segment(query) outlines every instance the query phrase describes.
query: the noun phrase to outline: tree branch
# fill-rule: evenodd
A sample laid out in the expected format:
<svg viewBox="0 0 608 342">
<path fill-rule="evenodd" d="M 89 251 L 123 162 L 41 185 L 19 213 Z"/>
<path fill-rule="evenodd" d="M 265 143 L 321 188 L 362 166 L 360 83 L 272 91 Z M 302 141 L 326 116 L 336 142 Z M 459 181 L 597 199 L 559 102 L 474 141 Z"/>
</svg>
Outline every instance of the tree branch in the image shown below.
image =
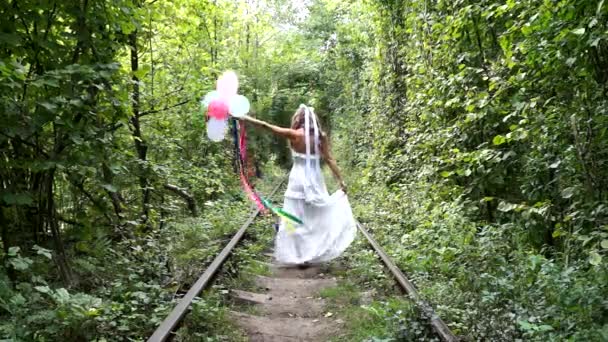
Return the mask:
<svg viewBox="0 0 608 342">
<path fill-rule="evenodd" d="M 59 214 L 56 215 L 56 216 L 58 220 L 63 222 L 69 224 L 77 226 L 82 227 L 85 225 L 81 223 L 70 219 L 68 219 L 64 217 Z"/>
<path fill-rule="evenodd" d="M 164 187 L 165 189 L 170 191 L 176 194 L 181 197 L 187 202 L 188 208 L 191 212 L 193 216 L 198 216 L 198 212 L 196 202 L 193 196 L 186 191 L 186 190 L 179 187 L 175 185 L 169 184 L 165 184 Z"/>
<path fill-rule="evenodd" d="M 68 177 L 68 181 L 75 187 L 83 193 L 91 202 L 95 206 L 99 209 L 100 209 L 103 214 L 103 216 L 107 219 L 108 223 L 112 224 L 113 222 L 106 212 L 105 207 L 105 206 L 90 193 L 84 188 L 84 182 L 78 182 L 70 177 Z"/>
<path fill-rule="evenodd" d="M 0 135 L 4 136 L 10 139 L 13 139 L 20 143 L 33 148 L 34 150 L 42 155 L 48 159 L 49 155 L 38 146 L 37 145 L 32 143 L 17 136 L 11 136 L 0 131 Z"/>
<path fill-rule="evenodd" d="M 173 105 L 169 106 L 156 110 L 152 110 L 146 111 L 140 113 L 139 117 L 142 117 L 146 115 L 162 112 L 170 109 L 184 105 L 192 101 L 192 100 L 188 99 L 190 100 L 185 100 Z"/>
</svg>

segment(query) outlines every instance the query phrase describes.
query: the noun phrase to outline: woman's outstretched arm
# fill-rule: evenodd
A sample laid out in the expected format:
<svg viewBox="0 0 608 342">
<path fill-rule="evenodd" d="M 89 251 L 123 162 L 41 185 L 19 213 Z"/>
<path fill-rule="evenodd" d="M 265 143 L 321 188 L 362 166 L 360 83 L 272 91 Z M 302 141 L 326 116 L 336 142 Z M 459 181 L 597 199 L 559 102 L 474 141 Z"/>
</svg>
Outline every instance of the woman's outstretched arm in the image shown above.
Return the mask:
<svg viewBox="0 0 608 342">
<path fill-rule="evenodd" d="M 242 119 L 253 124 L 257 126 L 265 128 L 269 130 L 276 135 L 292 140 L 297 136 L 297 131 L 289 128 L 285 128 L 270 124 L 264 121 L 256 119 L 247 115 L 245 115 Z"/>
</svg>

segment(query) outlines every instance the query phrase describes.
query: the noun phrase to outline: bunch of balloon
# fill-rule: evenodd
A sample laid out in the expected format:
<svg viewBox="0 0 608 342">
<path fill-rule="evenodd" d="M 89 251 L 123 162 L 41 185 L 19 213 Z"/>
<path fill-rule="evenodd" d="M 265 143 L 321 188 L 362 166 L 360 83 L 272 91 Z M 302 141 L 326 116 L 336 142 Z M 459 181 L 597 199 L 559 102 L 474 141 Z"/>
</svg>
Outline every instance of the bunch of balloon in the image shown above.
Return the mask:
<svg viewBox="0 0 608 342">
<path fill-rule="evenodd" d="M 233 71 L 225 71 L 217 81 L 216 90 L 209 93 L 201 100 L 201 112 L 207 111 L 207 135 L 210 140 L 218 142 L 223 140 L 228 126 L 228 120 L 231 114 L 233 118 L 240 118 L 244 116 L 249 112 L 250 104 L 247 98 L 237 94 L 238 88 L 238 79 L 236 75 Z M 238 170 L 243 188 L 248 197 L 257 205 L 260 211 L 264 212 L 268 210 L 288 221 L 290 231 L 295 231 L 294 223 L 301 225 L 303 221 L 294 215 L 287 212 L 280 208 L 276 208 L 271 205 L 269 201 L 261 197 L 251 186 L 245 172 L 243 163 L 246 159 L 246 137 L 244 124 L 239 125 L 234 121 L 234 141 L 237 158 Z"/>
<path fill-rule="evenodd" d="M 236 118 L 242 117 L 248 113 L 250 108 L 250 103 L 246 97 L 237 94 L 238 88 L 238 79 L 236 74 L 232 71 L 226 71 L 217 80 L 216 90 L 205 95 L 201 102 L 201 110 L 207 112 L 207 136 L 211 141 L 218 142 L 223 140 L 228 126 L 228 120 L 231 115 Z"/>
</svg>

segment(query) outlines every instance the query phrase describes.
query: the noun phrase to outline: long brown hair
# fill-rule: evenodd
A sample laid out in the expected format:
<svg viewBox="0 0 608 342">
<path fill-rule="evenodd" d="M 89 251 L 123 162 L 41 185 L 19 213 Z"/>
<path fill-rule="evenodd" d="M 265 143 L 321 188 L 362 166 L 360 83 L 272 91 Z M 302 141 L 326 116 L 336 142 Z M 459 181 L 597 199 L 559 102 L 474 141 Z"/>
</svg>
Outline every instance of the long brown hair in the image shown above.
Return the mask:
<svg viewBox="0 0 608 342">
<path fill-rule="evenodd" d="M 291 129 L 297 130 L 305 128 L 306 112 L 306 107 L 300 106 L 296 111 L 292 117 L 291 124 Z M 320 152 L 324 151 L 324 147 L 328 147 L 326 134 L 323 130 L 321 126 L 318 116 L 316 116 L 316 121 L 319 134 L 320 142 Z M 308 134 L 310 135 L 314 134 L 314 121 L 312 120 L 312 116 L 317 114 L 311 113 L 311 116 L 309 116 L 309 130 Z"/>
</svg>

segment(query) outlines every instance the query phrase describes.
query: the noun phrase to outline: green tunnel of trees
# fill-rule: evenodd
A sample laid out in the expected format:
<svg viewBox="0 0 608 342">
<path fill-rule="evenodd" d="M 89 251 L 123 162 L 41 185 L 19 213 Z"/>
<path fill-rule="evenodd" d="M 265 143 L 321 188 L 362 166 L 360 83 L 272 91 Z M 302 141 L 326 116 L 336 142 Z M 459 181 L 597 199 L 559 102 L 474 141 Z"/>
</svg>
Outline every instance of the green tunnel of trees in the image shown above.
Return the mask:
<svg viewBox="0 0 608 342">
<path fill-rule="evenodd" d="M 345 1 L 234 0 L 171 1 L 151 0 L 7 0 L 0 3 L 0 239 L 0 338 L 16 341 L 87 340 L 140 340 L 148 336 L 173 305 L 177 284 L 189 284 L 230 233 L 227 223 L 247 211 L 247 202 L 234 175 L 230 143 L 208 142 L 198 102 L 223 70 L 233 69 L 240 75 L 240 92 L 250 98 L 253 115 L 285 126 L 300 102 L 314 105 L 332 139 L 332 147 L 348 181 L 353 207 L 401 268 L 406 271 L 454 331 L 467 340 L 540 340 L 600 341 L 608 339 L 608 10 L 604 1 L 542 0 L 501 1 L 387 0 Z M 283 141 L 251 131 L 249 144 L 256 161 L 270 169 L 289 165 L 289 157 Z"/>
</svg>

